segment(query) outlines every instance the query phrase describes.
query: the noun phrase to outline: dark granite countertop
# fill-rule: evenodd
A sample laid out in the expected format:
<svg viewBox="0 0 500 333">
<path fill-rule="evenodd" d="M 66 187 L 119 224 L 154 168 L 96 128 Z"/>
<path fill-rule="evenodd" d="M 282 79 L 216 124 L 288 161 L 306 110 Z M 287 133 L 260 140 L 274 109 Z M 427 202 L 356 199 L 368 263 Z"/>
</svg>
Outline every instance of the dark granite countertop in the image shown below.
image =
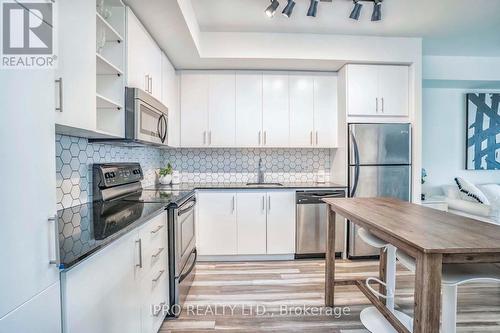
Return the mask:
<svg viewBox="0 0 500 333">
<path fill-rule="evenodd" d="M 348 187 L 346 186 L 330 182 L 321 183 L 311 182 L 278 182 L 282 185 L 247 185 L 247 182 L 220 182 L 218 183 L 183 183 L 176 185 L 164 185 L 158 184 L 147 188 L 147 189 L 168 190 L 189 191 L 198 190 L 221 189 L 321 189 L 340 188 L 344 189 Z"/>
<path fill-rule="evenodd" d="M 158 203 L 128 202 L 121 200 L 116 201 L 104 202 L 93 202 L 76 206 L 58 211 L 60 269 L 68 269 L 75 265 L 120 237 L 148 221 L 166 209 L 166 203 Z"/>
</svg>

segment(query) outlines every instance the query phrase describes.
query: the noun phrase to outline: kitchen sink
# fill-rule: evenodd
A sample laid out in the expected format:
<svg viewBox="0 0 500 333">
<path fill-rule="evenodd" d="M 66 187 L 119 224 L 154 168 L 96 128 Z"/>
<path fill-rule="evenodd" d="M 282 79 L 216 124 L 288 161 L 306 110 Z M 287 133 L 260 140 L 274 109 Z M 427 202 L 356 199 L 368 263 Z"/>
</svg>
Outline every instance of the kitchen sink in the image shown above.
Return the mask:
<svg viewBox="0 0 500 333">
<path fill-rule="evenodd" d="M 270 187 L 279 186 L 283 186 L 283 184 L 279 183 L 261 183 L 255 182 L 253 183 L 248 183 L 245 185 L 249 186 L 253 186 L 260 187 L 258 186 L 264 187 L 268 186 Z"/>
</svg>

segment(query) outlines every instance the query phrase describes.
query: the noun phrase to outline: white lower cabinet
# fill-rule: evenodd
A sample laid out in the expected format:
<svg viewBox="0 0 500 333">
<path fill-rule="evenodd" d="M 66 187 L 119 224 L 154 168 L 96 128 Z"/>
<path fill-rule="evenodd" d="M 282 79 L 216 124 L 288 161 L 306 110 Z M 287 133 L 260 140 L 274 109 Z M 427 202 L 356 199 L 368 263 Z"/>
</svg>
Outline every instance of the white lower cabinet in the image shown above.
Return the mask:
<svg viewBox="0 0 500 333">
<path fill-rule="evenodd" d="M 81 333 L 94 332 L 92 333 L 157 332 L 164 317 L 163 311 L 153 312 L 154 308 L 159 308 L 168 300 L 167 242 L 166 230 L 166 213 L 162 213 L 137 230 L 132 231 L 76 266 L 62 273 L 63 332 Z"/>
<path fill-rule="evenodd" d="M 250 190 L 231 191 L 223 190 L 214 190 L 212 191 L 198 191 L 197 196 L 197 220 L 198 240 L 197 247 L 201 256 L 244 255 L 260 255 L 291 254 L 295 253 L 295 191 L 278 190 L 274 191 Z"/>
<path fill-rule="evenodd" d="M 266 193 L 268 202 L 267 209 L 267 254 L 284 254 L 295 253 L 295 230 L 296 226 L 295 221 L 295 191 L 281 191 L 277 190 Z"/>
<path fill-rule="evenodd" d="M 258 255 L 267 253 L 266 224 L 267 219 L 266 200 L 266 192 L 256 191 L 252 191 L 242 191 L 237 193 L 237 244 L 238 249 L 237 254 L 244 255 Z"/>
<path fill-rule="evenodd" d="M 237 254 L 237 235 L 236 212 L 236 193 L 225 191 L 200 191 L 197 195 L 197 209 L 198 221 L 197 228 L 198 232 L 197 245 L 200 255 L 230 255 Z"/>
</svg>

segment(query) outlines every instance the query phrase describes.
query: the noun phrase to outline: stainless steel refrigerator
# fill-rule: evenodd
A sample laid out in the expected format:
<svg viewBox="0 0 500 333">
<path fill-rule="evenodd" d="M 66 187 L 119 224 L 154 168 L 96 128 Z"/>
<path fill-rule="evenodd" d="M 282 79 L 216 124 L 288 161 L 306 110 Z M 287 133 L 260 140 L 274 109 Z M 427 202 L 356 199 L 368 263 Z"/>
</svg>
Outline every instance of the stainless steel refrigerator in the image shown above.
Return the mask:
<svg viewBox="0 0 500 333">
<path fill-rule="evenodd" d="M 348 164 L 349 197 L 394 197 L 407 201 L 411 200 L 411 124 L 349 124 L 348 131 L 349 141 Z M 357 226 L 349 222 L 348 254 L 349 258 L 374 256 L 379 254 L 379 250 L 372 247 L 363 242 L 357 235 Z"/>
</svg>

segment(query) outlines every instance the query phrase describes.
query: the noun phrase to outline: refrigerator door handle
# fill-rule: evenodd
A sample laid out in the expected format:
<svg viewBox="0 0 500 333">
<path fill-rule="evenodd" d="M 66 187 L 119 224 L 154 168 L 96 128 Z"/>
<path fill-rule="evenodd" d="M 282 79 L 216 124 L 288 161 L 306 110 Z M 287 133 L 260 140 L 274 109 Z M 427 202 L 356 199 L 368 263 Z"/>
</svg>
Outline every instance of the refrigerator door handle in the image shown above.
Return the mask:
<svg viewBox="0 0 500 333">
<path fill-rule="evenodd" d="M 355 167 L 354 175 L 354 179 L 349 196 L 354 197 L 358 185 L 360 168 L 359 163 L 360 160 L 359 155 L 359 151 L 357 143 L 354 135 L 351 131 L 351 137 L 354 151 Z"/>
</svg>

